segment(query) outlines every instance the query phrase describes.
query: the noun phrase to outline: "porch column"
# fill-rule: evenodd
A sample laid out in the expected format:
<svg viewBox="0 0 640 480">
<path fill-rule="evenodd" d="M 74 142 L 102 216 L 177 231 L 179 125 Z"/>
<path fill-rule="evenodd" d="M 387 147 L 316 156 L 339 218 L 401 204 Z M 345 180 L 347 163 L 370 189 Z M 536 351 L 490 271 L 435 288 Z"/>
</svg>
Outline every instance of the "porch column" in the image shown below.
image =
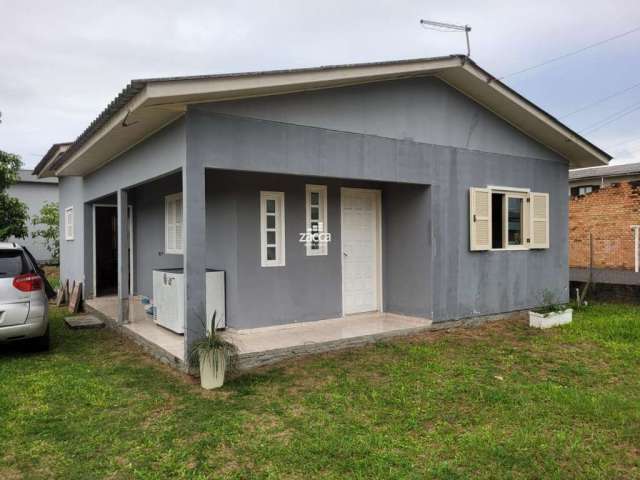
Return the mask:
<svg viewBox="0 0 640 480">
<path fill-rule="evenodd" d="M 189 361 L 190 345 L 204 334 L 206 307 L 205 273 L 206 269 L 206 238 L 205 171 L 203 162 L 187 157 L 182 172 L 183 198 L 183 223 L 184 255 L 183 259 L 184 271 L 185 331 L 184 335 L 185 361 Z"/>
<path fill-rule="evenodd" d="M 117 231 L 118 285 L 118 323 L 125 324 L 129 322 L 129 250 L 128 207 L 128 196 L 126 190 L 119 189 L 117 192 Z"/>
</svg>

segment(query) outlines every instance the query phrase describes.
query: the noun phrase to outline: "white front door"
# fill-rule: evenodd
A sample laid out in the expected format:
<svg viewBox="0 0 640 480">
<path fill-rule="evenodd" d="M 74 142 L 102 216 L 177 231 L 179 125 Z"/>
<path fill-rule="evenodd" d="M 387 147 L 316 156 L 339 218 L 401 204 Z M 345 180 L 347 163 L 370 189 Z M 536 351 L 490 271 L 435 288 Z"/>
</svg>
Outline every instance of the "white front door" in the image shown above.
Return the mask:
<svg viewBox="0 0 640 480">
<path fill-rule="evenodd" d="M 343 295 L 343 314 L 349 314 L 374 311 L 379 310 L 379 261 L 378 257 L 380 232 L 379 217 L 379 200 L 380 192 L 371 190 L 344 188 L 341 190 L 342 220 L 342 273 Z"/>
</svg>

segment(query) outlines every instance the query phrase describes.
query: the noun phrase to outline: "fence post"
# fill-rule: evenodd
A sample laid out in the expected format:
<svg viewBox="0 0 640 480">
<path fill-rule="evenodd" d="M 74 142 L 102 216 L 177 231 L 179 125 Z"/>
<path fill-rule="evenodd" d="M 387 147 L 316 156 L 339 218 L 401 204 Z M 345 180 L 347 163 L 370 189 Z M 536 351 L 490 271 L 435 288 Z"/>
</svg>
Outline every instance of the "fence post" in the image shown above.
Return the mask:
<svg viewBox="0 0 640 480">
<path fill-rule="evenodd" d="M 631 228 L 634 232 L 634 245 L 635 267 L 635 272 L 638 273 L 640 272 L 640 225 L 632 225 Z"/>
</svg>

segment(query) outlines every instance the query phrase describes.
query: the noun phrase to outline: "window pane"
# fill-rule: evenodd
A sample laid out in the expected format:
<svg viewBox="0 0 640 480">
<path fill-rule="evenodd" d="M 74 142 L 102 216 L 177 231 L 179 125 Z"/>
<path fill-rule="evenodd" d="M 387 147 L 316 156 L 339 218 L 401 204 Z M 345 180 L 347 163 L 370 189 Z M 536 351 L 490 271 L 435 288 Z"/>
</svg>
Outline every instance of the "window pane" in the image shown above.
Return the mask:
<svg viewBox="0 0 640 480">
<path fill-rule="evenodd" d="M 276 247 L 267 247 L 267 260 L 276 260 Z"/>
<path fill-rule="evenodd" d="M 319 220 L 319 207 L 311 207 L 311 219 L 314 220 Z"/>
<path fill-rule="evenodd" d="M 271 199 L 267 199 L 266 202 L 266 211 L 269 213 L 275 213 L 276 204 L 275 200 Z"/>
<path fill-rule="evenodd" d="M 311 205 L 319 205 L 319 202 L 320 196 L 319 192 L 311 192 Z"/>
<path fill-rule="evenodd" d="M 10 278 L 22 274 L 28 273 L 29 271 L 28 265 L 21 251 L 17 250 L 0 250 L 0 278 Z"/>
<path fill-rule="evenodd" d="M 508 245 L 523 245 L 522 232 L 522 211 L 523 199 L 519 198 L 508 198 Z"/>
<path fill-rule="evenodd" d="M 267 244 L 270 245 L 275 245 L 276 243 L 276 232 L 274 231 L 267 231 Z"/>
<path fill-rule="evenodd" d="M 267 215 L 267 228 L 275 228 L 276 221 L 274 215 Z"/>
<path fill-rule="evenodd" d="M 312 250 L 318 250 L 319 246 L 318 237 L 315 236 L 319 231 L 319 229 L 318 222 L 311 222 L 311 231 L 314 236 L 313 238 L 311 242 L 311 246 L 310 246 Z"/>
</svg>

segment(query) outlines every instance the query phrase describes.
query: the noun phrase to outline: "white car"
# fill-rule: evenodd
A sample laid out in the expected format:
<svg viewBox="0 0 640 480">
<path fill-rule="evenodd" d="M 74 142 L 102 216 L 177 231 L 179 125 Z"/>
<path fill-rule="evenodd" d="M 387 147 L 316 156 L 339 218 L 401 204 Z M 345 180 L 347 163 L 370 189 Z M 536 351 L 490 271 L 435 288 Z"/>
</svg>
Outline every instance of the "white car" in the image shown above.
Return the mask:
<svg viewBox="0 0 640 480">
<path fill-rule="evenodd" d="M 48 300 L 46 290 L 47 282 L 42 271 L 28 251 L 24 248 L 14 243 L 0 243 L 0 342 L 7 342 L 28 340 L 35 349 L 44 350 L 49 348 Z"/>
</svg>

